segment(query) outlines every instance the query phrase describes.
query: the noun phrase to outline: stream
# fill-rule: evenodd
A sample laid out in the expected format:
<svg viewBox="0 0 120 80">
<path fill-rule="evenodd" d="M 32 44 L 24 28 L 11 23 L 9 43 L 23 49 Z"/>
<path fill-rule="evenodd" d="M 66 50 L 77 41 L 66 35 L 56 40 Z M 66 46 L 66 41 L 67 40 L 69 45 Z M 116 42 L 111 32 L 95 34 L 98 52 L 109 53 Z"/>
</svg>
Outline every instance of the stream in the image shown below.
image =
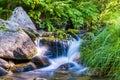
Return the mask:
<svg viewBox="0 0 120 80">
<path fill-rule="evenodd" d="M 25 72 L 19 73 L 15 73 L 4 76 L 0 78 L 0 80 L 110 80 L 106 78 L 103 79 L 99 78 L 99 79 L 95 77 L 94 78 L 88 77 L 90 76 L 85 76 L 87 72 L 88 68 L 77 62 L 77 59 L 81 58 L 80 57 L 80 47 L 82 42 L 81 39 L 75 40 L 77 39 L 73 39 L 69 41 L 68 42 L 69 46 L 67 52 L 63 51 L 62 55 L 58 56 L 59 52 L 57 53 L 56 57 L 52 58 L 48 57 L 48 61 L 50 62 L 50 65 L 42 68 L 36 69 L 32 71 Z M 41 49 L 45 49 L 47 48 L 42 48 L 40 44 L 41 44 L 39 40 L 37 41 L 35 41 L 35 43 L 37 47 L 38 52 L 37 55 L 45 56 L 46 55 L 42 54 L 44 50 Z"/>
</svg>

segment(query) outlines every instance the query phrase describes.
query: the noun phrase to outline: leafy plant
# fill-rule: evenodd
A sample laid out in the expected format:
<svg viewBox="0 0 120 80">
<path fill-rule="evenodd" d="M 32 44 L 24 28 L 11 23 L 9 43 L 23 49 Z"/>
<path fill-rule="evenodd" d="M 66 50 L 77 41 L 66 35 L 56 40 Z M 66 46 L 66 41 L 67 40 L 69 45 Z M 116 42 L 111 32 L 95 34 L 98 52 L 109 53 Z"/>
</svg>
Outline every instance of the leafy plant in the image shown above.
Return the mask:
<svg viewBox="0 0 120 80">
<path fill-rule="evenodd" d="M 72 26 L 77 29 L 78 29 L 84 25 L 85 23 L 88 26 L 90 26 L 91 23 L 96 23 L 93 21 L 96 21 L 98 17 L 98 13 L 97 8 L 95 4 L 89 1 L 90 2 L 85 1 L 81 1 L 77 0 L 79 1 L 69 0 L 53 0 L 55 1 L 51 0 L 24 0 L 24 3 L 32 8 L 30 9 L 29 14 L 37 23 L 38 23 L 40 28 L 47 28 L 49 32 L 50 31 L 55 31 L 56 28 L 60 28 L 59 29 L 67 26 L 68 22 L 71 22 Z"/>
<path fill-rule="evenodd" d="M 9 18 L 12 12 L 12 11 L 14 8 L 23 4 L 22 1 L 23 0 L 12 0 L 14 1 L 8 0 L 0 0 L 0 18 L 7 19 Z"/>
</svg>

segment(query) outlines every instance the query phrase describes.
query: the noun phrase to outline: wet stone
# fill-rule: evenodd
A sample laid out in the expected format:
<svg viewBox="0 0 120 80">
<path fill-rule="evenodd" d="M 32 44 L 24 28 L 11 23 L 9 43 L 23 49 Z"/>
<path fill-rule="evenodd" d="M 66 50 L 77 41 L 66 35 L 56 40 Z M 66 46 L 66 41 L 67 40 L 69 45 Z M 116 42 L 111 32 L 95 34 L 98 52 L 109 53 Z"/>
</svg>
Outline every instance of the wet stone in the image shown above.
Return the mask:
<svg viewBox="0 0 120 80">
<path fill-rule="evenodd" d="M 33 79 L 34 80 L 49 80 L 45 78 L 40 78 L 38 77 Z"/>
<path fill-rule="evenodd" d="M 12 69 L 13 74 L 14 73 L 17 73 L 29 71 L 36 69 L 36 65 L 32 64 L 34 63 L 28 62 L 30 63 L 24 63 L 15 65 Z"/>
<path fill-rule="evenodd" d="M 8 72 L 4 69 L 1 67 L 0 68 L 0 76 L 2 76 L 8 74 Z"/>
</svg>

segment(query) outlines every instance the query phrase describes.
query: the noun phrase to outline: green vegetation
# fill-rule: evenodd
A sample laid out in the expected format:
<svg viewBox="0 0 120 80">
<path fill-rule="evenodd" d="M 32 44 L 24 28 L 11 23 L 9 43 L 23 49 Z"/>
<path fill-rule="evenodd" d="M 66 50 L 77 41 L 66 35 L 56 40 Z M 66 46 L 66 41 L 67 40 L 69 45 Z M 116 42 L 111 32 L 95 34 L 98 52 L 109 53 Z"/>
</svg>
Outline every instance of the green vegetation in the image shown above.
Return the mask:
<svg viewBox="0 0 120 80">
<path fill-rule="evenodd" d="M 120 4 L 119 0 L 12 0 L 14 1 L 8 0 L 0 0 L 0 17 L 4 19 L 8 19 L 12 12 L 14 8 L 18 6 L 22 6 L 27 12 L 31 18 L 35 23 L 38 29 L 42 29 L 48 31 L 56 33 L 54 37 L 56 36 L 60 38 L 60 39 L 67 38 L 68 34 L 72 34 L 73 36 L 78 33 L 80 29 L 88 31 L 85 33 L 89 35 L 83 37 L 84 41 L 85 44 L 82 47 L 81 55 L 81 59 L 84 63 L 85 65 L 90 67 L 90 69 L 97 71 L 99 71 L 100 76 L 109 76 L 114 77 L 115 80 L 119 80 L 120 78 L 120 48 L 119 50 L 120 44 Z M 5 4 L 10 3 L 7 5 Z"/>
<path fill-rule="evenodd" d="M 13 10 L 16 6 L 18 6 L 22 5 L 22 0 L 0 0 L 0 18 L 7 19 L 9 18 Z"/>
<path fill-rule="evenodd" d="M 72 0 L 24 0 L 24 2 L 26 5 L 31 7 L 31 8 L 28 13 L 29 13 L 30 16 L 38 23 L 40 28 L 47 29 L 49 31 L 56 31 L 56 29 L 59 29 L 68 27 L 73 26 L 73 28 L 77 29 L 81 27 L 85 24 L 88 26 L 90 26 L 90 24 L 95 22 L 97 19 L 98 12 L 96 6 L 96 5 L 89 1 L 90 2 L 86 1 L 82 1 L 82 2 L 79 0 L 76 1 Z M 70 24 L 72 25 L 69 25 Z M 67 26 L 68 25 L 70 26 Z"/>
<path fill-rule="evenodd" d="M 93 24 L 97 21 L 98 15 L 97 7 L 93 2 L 89 1 L 84 1 L 76 0 L 78 1 L 70 0 L 18 0 L 9 2 L 11 1 L 9 0 L 1 0 L 1 1 L 0 5 L 1 4 L 0 8 L 1 6 L 2 11 L 8 11 L 7 14 L 7 15 L 11 14 L 11 9 L 12 11 L 15 7 L 20 5 L 20 6 L 24 7 L 24 8 L 28 13 L 33 20 L 34 18 L 35 23 L 38 24 L 39 27 L 43 29 L 46 29 L 48 31 L 56 31 L 56 29 L 59 29 L 68 27 L 73 26 L 72 28 L 78 29 L 79 28 L 85 25 L 90 29 L 91 24 L 93 23 Z M 5 6 L 6 5 L 3 5 L 7 3 L 11 3 L 9 5 Z M 1 14 L 4 14 L 4 12 L 1 12 Z M 15 6 L 12 6 L 13 5 Z"/>
<path fill-rule="evenodd" d="M 94 70 L 99 72 L 100 76 L 109 76 L 114 77 L 115 80 L 119 80 L 120 78 L 120 23 L 119 25 L 120 21 L 120 16 L 119 12 L 120 14 L 120 8 L 119 10 L 120 6 L 119 3 L 116 1 L 111 1 L 113 2 L 108 2 L 108 5 L 107 3 L 105 10 L 101 12 L 100 19 L 104 24 L 104 29 L 102 31 L 98 32 L 98 34 L 94 36 L 91 37 L 91 40 L 86 40 L 86 44 L 87 43 L 84 47 L 83 45 L 82 52 L 82 58 L 81 56 L 82 60 L 86 63 L 84 64 L 90 66 L 91 69 L 95 69 Z"/>
</svg>

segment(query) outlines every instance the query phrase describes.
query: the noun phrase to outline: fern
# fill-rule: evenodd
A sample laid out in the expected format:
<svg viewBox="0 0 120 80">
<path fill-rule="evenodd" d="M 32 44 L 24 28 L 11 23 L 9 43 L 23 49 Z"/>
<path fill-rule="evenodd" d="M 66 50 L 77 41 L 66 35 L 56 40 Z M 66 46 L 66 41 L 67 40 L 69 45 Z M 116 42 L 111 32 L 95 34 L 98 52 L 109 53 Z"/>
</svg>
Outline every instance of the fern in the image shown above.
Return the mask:
<svg viewBox="0 0 120 80">
<path fill-rule="evenodd" d="M 91 2 L 80 1 L 78 0 L 79 1 L 69 0 L 53 0 L 55 1 L 51 0 L 40 0 L 39 3 L 36 3 L 35 0 L 25 0 L 24 2 L 31 7 L 32 10 L 28 13 L 30 14 L 32 18 L 38 22 L 40 18 L 41 20 L 42 21 L 44 17 L 44 19 L 46 26 L 45 25 L 46 29 L 48 27 L 49 31 L 54 29 L 50 29 L 49 25 L 51 24 L 51 26 L 55 28 L 56 27 L 63 25 L 65 24 L 62 21 L 63 18 L 65 21 L 66 22 L 70 22 L 71 20 L 72 25 L 73 23 L 74 28 L 78 29 L 83 26 L 81 25 L 87 24 L 87 26 L 90 26 L 91 23 L 94 23 L 94 21 L 97 21 L 98 15 L 98 13 L 96 5 Z M 55 23 L 53 23 L 54 20 L 58 21 Z M 39 12 L 39 16 L 35 16 L 38 15 L 38 10 Z M 47 21 L 51 21 L 52 22 L 45 22 Z M 39 22 L 42 24 L 44 22 Z M 56 23 L 60 23 L 58 24 L 56 26 Z M 34 5 L 34 7 L 31 6 Z M 58 20 L 55 19 L 58 18 Z M 68 23 L 66 23 L 67 26 Z M 47 23 L 51 23 L 49 24 Z M 50 20 L 47 20 L 48 19 Z"/>
</svg>

